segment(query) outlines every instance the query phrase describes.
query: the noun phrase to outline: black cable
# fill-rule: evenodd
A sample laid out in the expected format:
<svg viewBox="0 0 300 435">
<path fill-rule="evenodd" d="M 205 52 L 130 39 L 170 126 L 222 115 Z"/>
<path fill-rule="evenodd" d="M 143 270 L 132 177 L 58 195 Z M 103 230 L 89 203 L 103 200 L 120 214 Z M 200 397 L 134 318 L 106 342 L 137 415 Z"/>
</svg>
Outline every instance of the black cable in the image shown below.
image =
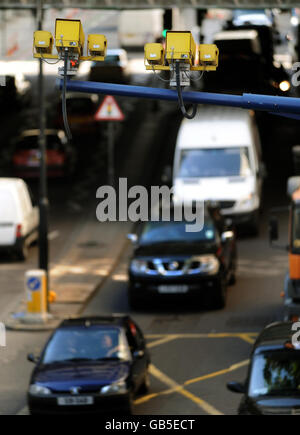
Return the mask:
<svg viewBox="0 0 300 435">
<path fill-rule="evenodd" d="M 186 110 L 183 98 L 181 85 L 180 74 L 180 64 L 178 61 L 176 64 L 176 77 L 177 89 L 179 101 L 180 108 L 184 117 L 190 120 L 194 119 L 197 113 L 198 106 L 195 103 L 193 106 L 193 110 L 192 114 L 189 114 Z"/>
<path fill-rule="evenodd" d="M 68 140 L 72 140 L 72 134 L 69 126 L 68 119 L 67 111 L 66 96 L 67 80 L 68 60 L 68 54 L 65 50 L 64 65 L 63 88 L 62 91 L 62 106 L 63 120 Z"/>
</svg>

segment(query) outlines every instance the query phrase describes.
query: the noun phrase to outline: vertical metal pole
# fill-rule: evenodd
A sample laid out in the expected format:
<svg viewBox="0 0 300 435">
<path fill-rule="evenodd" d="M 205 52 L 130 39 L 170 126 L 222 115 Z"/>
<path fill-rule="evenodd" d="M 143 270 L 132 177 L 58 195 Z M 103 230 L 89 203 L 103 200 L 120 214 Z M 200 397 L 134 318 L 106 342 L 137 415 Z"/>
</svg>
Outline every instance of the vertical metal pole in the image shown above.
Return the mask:
<svg viewBox="0 0 300 435">
<path fill-rule="evenodd" d="M 114 154 L 114 126 L 113 122 L 108 122 L 108 181 L 110 186 L 114 187 L 115 185 L 115 175 Z"/>
<path fill-rule="evenodd" d="M 1 11 L 1 26 L 2 30 L 1 35 L 1 54 L 4 59 L 6 55 L 6 42 L 7 44 L 6 37 L 6 11 L 5 9 Z"/>
<path fill-rule="evenodd" d="M 47 179 L 47 167 L 46 156 L 47 146 L 45 132 L 46 124 L 45 101 L 45 89 L 44 85 L 43 62 L 44 61 L 40 60 L 40 67 L 38 84 L 39 98 L 39 123 L 40 133 L 39 138 L 40 160 L 40 181 L 39 204 L 40 215 L 39 234 L 39 268 L 47 272 L 47 306 L 49 312 L 48 299 L 49 288 L 48 265 L 49 258 L 48 235 L 48 202 Z M 43 0 L 38 0 L 37 15 L 38 29 L 42 31 L 43 25 Z"/>
</svg>

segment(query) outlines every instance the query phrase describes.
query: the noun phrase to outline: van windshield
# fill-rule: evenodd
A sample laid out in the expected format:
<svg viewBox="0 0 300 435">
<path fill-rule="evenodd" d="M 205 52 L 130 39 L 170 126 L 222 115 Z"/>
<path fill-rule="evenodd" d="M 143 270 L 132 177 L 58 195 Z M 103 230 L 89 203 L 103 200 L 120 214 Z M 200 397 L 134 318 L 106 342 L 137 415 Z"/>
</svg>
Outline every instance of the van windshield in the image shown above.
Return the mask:
<svg viewBox="0 0 300 435">
<path fill-rule="evenodd" d="M 178 177 L 181 178 L 201 178 L 224 177 L 244 177 L 252 174 L 249 155 L 249 151 L 247 147 L 243 147 L 241 148 L 229 148 L 207 149 L 183 150 L 181 154 Z"/>
</svg>

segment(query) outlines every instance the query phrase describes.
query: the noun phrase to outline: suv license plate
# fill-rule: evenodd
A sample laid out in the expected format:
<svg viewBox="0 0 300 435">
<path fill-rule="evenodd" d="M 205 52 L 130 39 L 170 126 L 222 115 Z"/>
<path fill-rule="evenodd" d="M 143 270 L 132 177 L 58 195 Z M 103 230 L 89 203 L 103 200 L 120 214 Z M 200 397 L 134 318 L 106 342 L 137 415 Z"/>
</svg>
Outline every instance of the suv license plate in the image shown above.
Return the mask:
<svg viewBox="0 0 300 435">
<path fill-rule="evenodd" d="M 163 285 L 158 287 L 158 290 L 160 294 L 185 294 L 188 292 L 189 288 L 189 287 L 184 285 L 178 286 L 167 285 Z"/>
</svg>

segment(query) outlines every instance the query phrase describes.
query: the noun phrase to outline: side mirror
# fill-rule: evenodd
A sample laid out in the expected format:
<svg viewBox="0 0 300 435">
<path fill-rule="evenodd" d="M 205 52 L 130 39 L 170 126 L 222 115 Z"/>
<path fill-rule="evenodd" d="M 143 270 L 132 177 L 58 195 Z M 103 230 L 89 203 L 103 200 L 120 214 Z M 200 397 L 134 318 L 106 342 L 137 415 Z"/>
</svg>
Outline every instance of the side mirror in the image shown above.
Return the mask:
<svg viewBox="0 0 300 435">
<path fill-rule="evenodd" d="M 39 362 L 39 357 L 38 357 L 33 354 L 28 354 L 27 359 L 30 362 L 36 364 Z"/>
<path fill-rule="evenodd" d="M 128 240 L 131 241 L 132 244 L 137 244 L 138 240 L 138 236 L 135 234 L 128 234 L 127 237 Z"/>
<path fill-rule="evenodd" d="M 246 394 L 246 389 L 245 385 L 237 382 L 231 382 L 227 384 L 227 389 L 231 392 L 239 394 Z"/>
<path fill-rule="evenodd" d="M 223 233 L 222 232 L 221 239 L 223 243 L 225 243 L 229 241 L 232 241 L 234 239 L 235 235 L 233 231 L 227 231 Z"/>
<path fill-rule="evenodd" d="M 278 219 L 275 217 L 271 217 L 269 223 L 269 236 L 270 242 L 271 244 L 279 239 L 279 230 Z"/>
<path fill-rule="evenodd" d="M 133 353 L 133 357 L 136 359 L 140 359 L 144 357 L 145 356 L 145 352 L 142 350 L 138 350 L 140 351 L 136 351 Z"/>
</svg>

